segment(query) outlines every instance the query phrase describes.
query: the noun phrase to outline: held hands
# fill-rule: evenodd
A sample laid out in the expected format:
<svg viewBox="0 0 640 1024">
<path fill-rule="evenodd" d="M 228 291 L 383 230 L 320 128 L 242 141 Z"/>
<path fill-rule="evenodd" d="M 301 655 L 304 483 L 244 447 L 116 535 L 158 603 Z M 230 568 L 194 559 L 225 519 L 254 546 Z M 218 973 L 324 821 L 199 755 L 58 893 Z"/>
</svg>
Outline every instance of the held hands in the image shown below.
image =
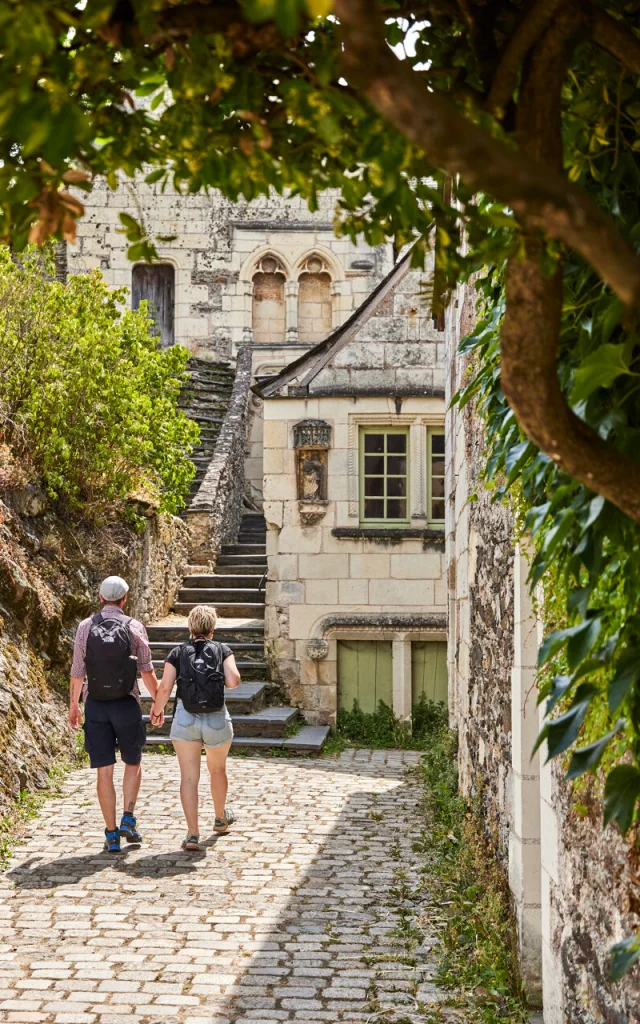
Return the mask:
<svg viewBox="0 0 640 1024">
<path fill-rule="evenodd" d="M 80 728 L 82 721 L 82 712 L 79 704 L 70 706 L 68 720 L 70 726 L 76 731 Z"/>
<path fill-rule="evenodd" d="M 151 708 L 150 719 L 153 726 L 160 727 L 164 724 L 165 717 L 164 712 L 164 707 L 160 707 L 155 702 Z"/>
</svg>

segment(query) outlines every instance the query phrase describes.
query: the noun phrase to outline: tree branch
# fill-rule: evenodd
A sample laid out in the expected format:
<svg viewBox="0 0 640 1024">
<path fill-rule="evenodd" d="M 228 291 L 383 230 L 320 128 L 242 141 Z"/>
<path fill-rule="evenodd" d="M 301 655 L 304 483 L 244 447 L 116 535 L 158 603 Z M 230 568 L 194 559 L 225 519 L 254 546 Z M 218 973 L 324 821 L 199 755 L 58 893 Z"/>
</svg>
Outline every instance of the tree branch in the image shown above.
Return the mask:
<svg viewBox="0 0 640 1024">
<path fill-rule="evenodd" d="M 541 271 L 540 264 L 542 242 L 538 236 L 526 239 L 525 259 L 513 257 L 508 263 L 506 279 L 506 312 L 501 335 L 501 386 L 524 432 L 570 475 L 609 500 L 636 521 L 640 521 L 640 463 L 605 441 L 570 409 L 560 386 L 557 369 L 558 338 L 562 319 L 563 295 L 562 267 L 551 280 Z M 573 44 L 581 28 L 582 18 L 577 0 L 564 10 L 542 36 L 525 65 L 517 114 L 517 131 L 523 151 L 534 160 L 544 159 L 557 170 L 562 169 L 561 92 Z"/>
<path fill-rule="evenodd" d="M 593 12 L 592 23 L 592 38 L 594 42 L 613 56 L 632 73 L 640 75 L 640 39 L 625 23 L 614 18 L 602 10 L 595 8 Z"/>
<path fill-rule="evenodd" d="M 375 109 L 400 131 L 425 151 L 430 162 L 462 178 L 469 186 L 492 196 L 511 208 L 526 227 L 542 230 L 547 236 L 561 241 L 581 255 L 591 265 L 627 306 L 640 307 L 640 259 L 618 230 L 613 220 L 598 208 L 580 188 L 567 182 L 559 172 L 497 141 L 461 114 L 443 97 L 431 91 L 405 60 L 398 59 L 387 45 L 380 22 L 372 17 L 368 0 L 336 0 L 335 10 L 342 27 L 345 70 L 360 86 Z"/>
<path fill-rule="evenodd" d="M 505 46 L 484 107 L 493 114 L 503 110 L 511 98 L 516 87 L 519 68 L 532 47 L 538 40 L 560 6 L 566 0 L 537 0 L 521 20 Z"/>
</svg>

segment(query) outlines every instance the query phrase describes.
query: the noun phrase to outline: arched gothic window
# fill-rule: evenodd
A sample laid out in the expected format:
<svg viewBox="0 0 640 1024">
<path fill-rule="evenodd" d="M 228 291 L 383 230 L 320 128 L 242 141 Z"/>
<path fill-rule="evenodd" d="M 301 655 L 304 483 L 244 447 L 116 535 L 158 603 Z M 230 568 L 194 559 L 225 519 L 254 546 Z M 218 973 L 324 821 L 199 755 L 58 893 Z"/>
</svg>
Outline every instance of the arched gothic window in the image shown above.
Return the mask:
<svg viewBox="0 0 640 1024">
<path fill-rule="evenodd" d="M 255 344 L 283 343 L 285 339 L 285 329 L 286 325 L 284 288 L 285 282 L 285 273 L 283 265 L 275 256 L 267 255 L 258 262 L 253 278 L 252 324 Z"/>
<path fill-rule="evenodd" d="M 306 344 L 315 344 L 323 340 L 332 330 L 332 320 L 331 278 L 325 262 L 320 256 L 313 254 L 303 264 L 299 278 L 298 319 L 298 328 L 300 341 Z"/>
</svg>

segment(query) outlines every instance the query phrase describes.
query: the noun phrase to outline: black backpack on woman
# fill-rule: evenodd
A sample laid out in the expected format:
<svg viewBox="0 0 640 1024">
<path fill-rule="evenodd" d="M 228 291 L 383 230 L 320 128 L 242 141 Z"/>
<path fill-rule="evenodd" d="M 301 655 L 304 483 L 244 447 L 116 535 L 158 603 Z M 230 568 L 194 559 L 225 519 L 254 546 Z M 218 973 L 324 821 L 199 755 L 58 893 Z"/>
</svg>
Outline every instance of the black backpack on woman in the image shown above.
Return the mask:
<svg viewBox="0 0 640 1024">
<path fill-rule="evenodd" d="M 221 643 L 203 638 L 196 638 L 183 643 L 180 648 L 179 672 L 177 685 L 176 698 L 181 700 L 186 711 L 193 714 L 202 714 L 223 711 L 225 701 L 224 656 Z"/>
</svg>

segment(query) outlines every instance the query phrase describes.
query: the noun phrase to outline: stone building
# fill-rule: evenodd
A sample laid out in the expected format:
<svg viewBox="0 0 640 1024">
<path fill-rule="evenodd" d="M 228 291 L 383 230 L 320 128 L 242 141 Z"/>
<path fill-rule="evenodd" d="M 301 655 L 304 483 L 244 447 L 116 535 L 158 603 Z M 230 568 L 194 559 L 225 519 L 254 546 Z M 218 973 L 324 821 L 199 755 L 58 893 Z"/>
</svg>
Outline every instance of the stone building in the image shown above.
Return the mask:
<svg viewBox="0 0 640 1024">
<path fill-rule="evenodd" d="M 322 724 L 335 722 L 337 708 L 351 709 L 356 699 L 363 710 L 374 711 L 381 699 L 403 720 L 410 720 L 412 707 L 423 692 L 428 699 L 446 700 L 446 588 L 444 574 L 444 335 L 436 329 L 425 296 L 430 274 L 411 271 L 411 251 L 402 258 L 351 317 L 323 341 L 275 375 L 260 377 L 255 391 L 264 399 L 264 510 L 267 523 L 268 578 L 265 641 L 274 677 L 281 680 L 308 720 Z"/>
</svg>

